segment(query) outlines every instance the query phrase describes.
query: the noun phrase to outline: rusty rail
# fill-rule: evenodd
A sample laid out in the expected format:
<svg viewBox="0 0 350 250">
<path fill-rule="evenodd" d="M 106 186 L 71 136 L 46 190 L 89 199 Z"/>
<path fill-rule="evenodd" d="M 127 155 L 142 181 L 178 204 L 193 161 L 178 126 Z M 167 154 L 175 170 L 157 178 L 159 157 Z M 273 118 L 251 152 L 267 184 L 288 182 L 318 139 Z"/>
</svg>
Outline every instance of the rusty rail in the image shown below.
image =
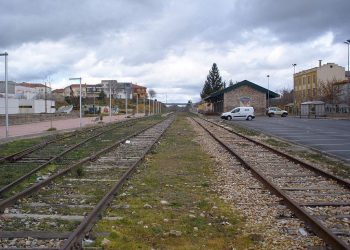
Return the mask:
<svg viewBox="0 0 350 250">
<path fill-rule="evenodd" d="M 237 158 L 240 163 L 246 168 L 251 170 L 254 175 L 258 179 L 270 190 L 278 196 L 282 198 L 286 204 L 297 216 L 299 218 L 304 221 L 309 225 L 310 225 L 314 232 L 321 238 L 335 249 L 350 249 L 350 246 L 349 246 L 335 235 L 327 228 L 321 224 L 317 218 L 309 214 L 298 204 L 290 198 L 289 198 L 287 194 L 272 183 L 266 178 L 264 176 L 260 171 L 253 167 L 247 162 L 238 154 L 222 141 L 206 128 L 196 120 L 192 118 L 195 122 L 199 125 L 214 139 L 222 146 L 232 155 Z M 213 122 L 205 120 L 217 126 L 222 126 Z M 245 138 L 244 136 L 237 134 L 243 138 Z M 255 143 L 254 139 L 250 141 Z M 256 143 L 263 146 L 264 144 Z"/>
</svg>

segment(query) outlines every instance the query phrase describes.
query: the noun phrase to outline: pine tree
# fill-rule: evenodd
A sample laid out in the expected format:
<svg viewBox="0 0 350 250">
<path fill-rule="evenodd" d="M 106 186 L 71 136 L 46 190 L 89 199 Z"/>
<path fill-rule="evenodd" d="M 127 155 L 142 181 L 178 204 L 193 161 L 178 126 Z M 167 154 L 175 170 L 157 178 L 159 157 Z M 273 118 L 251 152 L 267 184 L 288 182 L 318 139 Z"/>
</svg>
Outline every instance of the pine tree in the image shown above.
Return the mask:
<svg viewBox="0 0 350 250">
<path fill-rule="evenodd" d="M 232 80 L 233 79 L 230 79 L 229 84 L 229 86 L 233 86 L 234 84 Z"/>
<path fill-rule="evenodd" d="M 219 70 L 216 64 L 217 63 L 213 63 L 212 69 L 210 70 L 204 85 L 201 93 L 201 97 L 202 99 L 219 90 L 223 88 L 222 78 L 221 77 L 219 73 Z"/>
</svg>

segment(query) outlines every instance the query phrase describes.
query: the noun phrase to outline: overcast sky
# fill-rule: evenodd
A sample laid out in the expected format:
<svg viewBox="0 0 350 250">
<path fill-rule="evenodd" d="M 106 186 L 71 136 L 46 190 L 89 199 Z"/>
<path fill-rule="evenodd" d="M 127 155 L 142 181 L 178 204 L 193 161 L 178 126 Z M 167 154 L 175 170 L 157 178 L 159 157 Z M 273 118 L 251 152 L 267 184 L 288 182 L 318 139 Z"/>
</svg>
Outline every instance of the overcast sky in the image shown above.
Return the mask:
<svg viewBox="0 0 350 250">
<path fill-rule="evenodd" d="M 350 38 L 350 0 L 173 0 L 102 0 L 0 0 L 0 53 L 7 51 L 9 55 L 9 80 L 41 83 L 50 79 L 53 89 L 68 86 L 70 77 L 83 77 L 83 83 L 92 84 L 98 83 L 103 79 L 115 79 L 119 81 L 131 81 L 155 90 L 158 94 L 157 98 L 164 101 L 167 92 L 168 102 L 177 102 L 198 101 L 207 74 L 215 61 L 224 80 L 242 81 L 246 79 L 267 88 L 267 79 L 266 75 L 270 75 L 270 90 L 277 91 L 286 88 L 292 89 L 293 62 L 297 64 L 296 71 L 317 66 L 319 58 L 325 62 L 333 62 L 347 68 L 347 45 L 343 42 Z M 3 58 L 0 63 L 0 79 L 4 79 Z"/>
</svg>

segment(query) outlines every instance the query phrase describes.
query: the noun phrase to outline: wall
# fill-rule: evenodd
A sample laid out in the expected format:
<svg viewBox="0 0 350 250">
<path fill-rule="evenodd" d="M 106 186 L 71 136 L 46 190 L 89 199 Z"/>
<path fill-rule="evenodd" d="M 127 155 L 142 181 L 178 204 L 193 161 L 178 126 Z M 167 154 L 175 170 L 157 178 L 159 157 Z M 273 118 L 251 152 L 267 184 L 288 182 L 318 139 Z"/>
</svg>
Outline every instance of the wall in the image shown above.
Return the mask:
<svg viewBox="0 0 350 250">
<path fill-rule="evenodd" d="M 266 106 L 266 97 L 265 93 L 256 90 L 248 86 L 242 86 L 238 88 L 226 93 L 224 93 L 224 112 L 230 111 L 231 110 L 235 107 L 242 106 L 250 106 L 254 107 L 255 113 L 257 115 L 266 113 L 265 112 Z"/>
<path fill-rule="evenodd" d="M 8 98 L 8 114 L 18 114 L 19 112 L 19 107 L 18 109 L 19 103 L 19 99 L 16 99 Z M 5 114 L 5 98 L 0 98 L 0 114 Z"/>
<path fill-rule="evenodd" d="M 322 81 L 326 82 L 329 81 L 333 81 L 335 78 L 337 81 L 341 81 L 346 80 L 345 73 L 345 68 L 333 63 L 328 63 L 323 65 L 317 69 L 317 81 Z"/>
</svg>

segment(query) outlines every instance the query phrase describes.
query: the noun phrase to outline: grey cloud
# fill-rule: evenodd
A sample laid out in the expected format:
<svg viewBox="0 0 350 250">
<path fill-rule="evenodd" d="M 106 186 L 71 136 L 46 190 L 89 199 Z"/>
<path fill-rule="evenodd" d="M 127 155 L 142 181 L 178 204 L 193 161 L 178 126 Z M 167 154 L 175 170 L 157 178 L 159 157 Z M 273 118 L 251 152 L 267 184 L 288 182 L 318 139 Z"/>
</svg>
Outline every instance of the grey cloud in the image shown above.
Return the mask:
<svg viewBox="0 0 350 250">
<path fill-rule="evenodd" d="M 157 15 L 157 11 L 161 10 L 162 6 L 161 2 L 149 0 L 143 1 L 105 1 L 87 0 L 83 1 L 65 0 L 52 0 L 48 1 L 36 0 L 29 1 L 23 0 L 0 0 L 1 7 L 0 28 L 4 35 L 0 36 L 0 47 L 35 41 L 60 39 L 65 37 L 76 36 L 86 40 L 92 38 L 97 37 L 108 31 L 119 32 L 136 23 L 144 21 Z"/>
</svg>

